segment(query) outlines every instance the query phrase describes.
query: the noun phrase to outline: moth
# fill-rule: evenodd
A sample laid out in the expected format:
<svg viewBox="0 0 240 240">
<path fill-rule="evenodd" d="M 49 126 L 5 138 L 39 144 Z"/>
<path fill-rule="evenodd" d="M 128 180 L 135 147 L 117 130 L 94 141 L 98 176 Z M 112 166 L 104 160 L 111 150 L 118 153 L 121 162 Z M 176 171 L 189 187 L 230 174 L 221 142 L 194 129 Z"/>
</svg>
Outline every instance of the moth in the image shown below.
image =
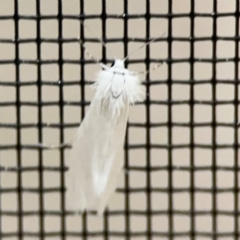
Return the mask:
<svg viewBox="0 0 240 240">
<path fill-rule="evenodd" d="M 69 169 L 66 175 L 66 193 L 67 207 L 73 211 L 96 211 L 100 216 L 108 204 L 109 199 L 111 195 L 116 189 L 118 177 L 123 170 L 123 149 L 126 129 L 130 106 L 145 99 L 145 93 L 140 81 L 138 73 L 129 70 L 124 67 L 125 61 L 130 55 L 122 59 L 115 59 L 111 68 L 97 60 L 88 52 L 87 48 L 83 45 L 86 52 L 91 58 L 101 65 L 102 69 L 98 74 L 95 82 L 93 86 L 96 91 L 95 95 L 86 114 L 75 135 L 67 164 Z M 154 40 L 152 40 L 139 48 L 144 47 Z"/>
</svg>

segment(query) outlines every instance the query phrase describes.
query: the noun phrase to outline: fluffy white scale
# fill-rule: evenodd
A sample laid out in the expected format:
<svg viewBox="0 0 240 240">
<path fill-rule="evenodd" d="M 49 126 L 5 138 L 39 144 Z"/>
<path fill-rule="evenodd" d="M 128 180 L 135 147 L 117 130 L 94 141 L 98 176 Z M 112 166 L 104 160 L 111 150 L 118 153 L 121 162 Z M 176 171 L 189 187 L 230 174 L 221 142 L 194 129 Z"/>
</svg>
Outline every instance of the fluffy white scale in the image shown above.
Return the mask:
<svg viewBox="0 0 240 240">
<path fill-rule="evenodd" d="M 129 110 L 129 105 L 133 104 L 144 99 L 144 92 L 141 86 L 138 76 L 132 72 L 124 68 L 124 60 L 116 60 L 111 68 L 107 68 L 99 73 L 94 85 L 96 92 L 85 117 L 77 131 L 70 153 L 70 158 L 67 164 L 69 167 L 66 178 L 66 188 L 67 204 L 69 209 L 75 211 L 97 211 L 98 214 L 102 214 L 107 205 L 111 194 L 115 191 L 118 177 L 122 170 L 123 166 L 123 146 Z"/>
</svg>

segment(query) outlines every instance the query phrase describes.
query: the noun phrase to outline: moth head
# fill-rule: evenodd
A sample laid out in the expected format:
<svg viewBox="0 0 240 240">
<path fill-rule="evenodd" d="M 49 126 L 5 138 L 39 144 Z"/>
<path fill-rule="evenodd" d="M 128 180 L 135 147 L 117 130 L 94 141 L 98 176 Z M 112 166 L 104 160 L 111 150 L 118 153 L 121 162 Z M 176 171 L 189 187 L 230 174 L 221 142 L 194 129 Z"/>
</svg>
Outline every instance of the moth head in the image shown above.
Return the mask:
<svg viewBox="0 0 240 240">
<path fill-rule="evenodd" d="M 124 64 L 124 60 L 117 59 L 112 63 L 111 67 L 114 67 L 124 69 L 125 68 Z"/>
</svg>

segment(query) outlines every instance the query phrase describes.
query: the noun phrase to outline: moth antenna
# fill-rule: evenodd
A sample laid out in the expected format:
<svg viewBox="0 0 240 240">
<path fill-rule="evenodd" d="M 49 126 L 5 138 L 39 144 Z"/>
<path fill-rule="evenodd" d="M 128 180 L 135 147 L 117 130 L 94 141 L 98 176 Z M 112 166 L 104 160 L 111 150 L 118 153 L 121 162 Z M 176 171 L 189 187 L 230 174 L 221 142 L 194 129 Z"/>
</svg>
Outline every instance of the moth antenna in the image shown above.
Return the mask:
<svg viewBox="0 0 240 240">
<path fill-rule="evenodd" d="M 103 48 L 104 46 L 106 50 L 107 49 L 115 60 L 116 60 L 116 57 L 115 56 L 109 47 L 107 47 L 106 43 L 100 38 L 97 37 L 94 33 L 91 28 L 90 28 L 84 23 L 82 22 L 84 21 L 80 21 L 80 22 L 84 27 L 88 29 L 88 30 L 94 37 L 98 39 L 98 41 L 102 44 Z"/>
<path fill-rule="evenodd" d="M 123 60 L 124 61 L 128 59 L 132 54 L 143 48 L 147 46 L 151 43 L 158 39 L 159 38 L 155 38 L 151 40 L 146 43 L 135 50 L 134 50 L 127 55 Z M 160 38 L 161 38 L 167 33 L 163 33 Z"/>
<path fill-rule="evenodd" d="M 80 43 L 84 49 L 86 54 L 87 54 L 89 58 L 93 60 L 103 68 L 106 70 L 110 69 L 109 68 L 108 66 L 101 62 L 101 60 L 94 57 L 88 50 L 85 45 L 80 38 L 79 36 L 78 39 Z"/>
<path fill-rule="evenodd" d="M 135 72 L 136 74 L 141 75 L 146 75 L 150 72 L 155 70 L 162 66 L 165 62 L 166 64 L 166 61 L 162 61 L 164 62 L 161 62 L 154 66 L 150 69 L 146 71 Z"/>
</svg>

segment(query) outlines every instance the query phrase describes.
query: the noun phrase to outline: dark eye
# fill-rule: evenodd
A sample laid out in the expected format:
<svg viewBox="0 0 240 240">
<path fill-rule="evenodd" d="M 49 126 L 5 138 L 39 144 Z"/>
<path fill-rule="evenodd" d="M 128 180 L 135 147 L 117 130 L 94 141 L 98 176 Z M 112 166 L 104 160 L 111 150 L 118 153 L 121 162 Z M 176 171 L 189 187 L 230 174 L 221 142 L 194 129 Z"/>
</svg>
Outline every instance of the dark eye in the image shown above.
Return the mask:
<svg viewBox="0 0 240 240">
<path fill-rule="evenodd" d="M 115 63 L 115 62 L 116 61 L 112 62 L 111 67 L 113 67 Z"/>
</svg>

